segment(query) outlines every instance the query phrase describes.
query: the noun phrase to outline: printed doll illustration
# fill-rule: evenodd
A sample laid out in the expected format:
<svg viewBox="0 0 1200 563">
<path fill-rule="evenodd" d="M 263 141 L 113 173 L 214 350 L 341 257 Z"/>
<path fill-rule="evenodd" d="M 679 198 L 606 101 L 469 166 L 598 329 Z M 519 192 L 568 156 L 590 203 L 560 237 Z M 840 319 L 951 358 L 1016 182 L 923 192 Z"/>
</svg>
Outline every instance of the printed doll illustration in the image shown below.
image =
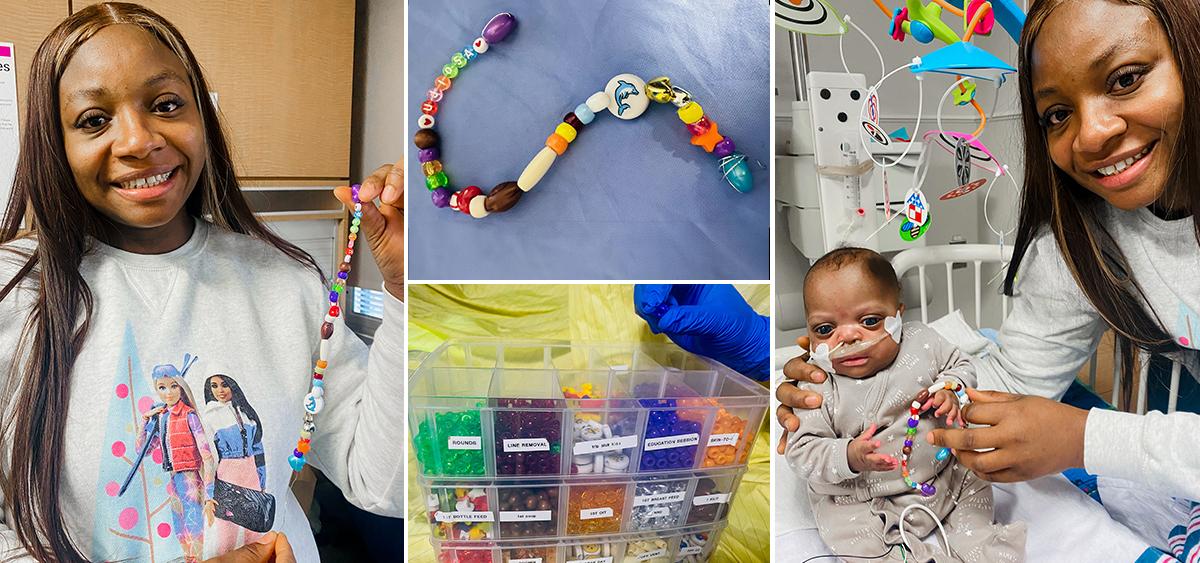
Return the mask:
<svg viewBox="0 0 1200 563">
<path fill-rule="evenodd" d="M 260 418 L 235 380 L 226 374 L 215 374 L 206 379 L 204 386 L 204 421 L 211 430 L 217 454 L 216 482 L 214 488 L 215 514 L 217 519 L 208 533 L 209 552 L 216 554 L 228 552 L 236 547 L 253 541 L 271 528 L 274 518 L 275 498 L 266 492 L 266 470 Z"/>
<path fill-rule="evenodd" d="M 130 470 L 117 496 L 123 495 L 146 454 L 157 449 L 153 456 L 156 461 L 161 457 L 162 470 L 170 476 L 166 486 L 172 513 L 174 533 L 182 548 L 185 560 L 189 562 L 200 561 L 203 553 L 204 526 L 214 520 L 216 504 L 214 497 L 215 465 L 209 442 L 184 376 L 197 359 L 185 354 L 182 371 L 171 364 L 156 365 L 152 371 L 154 389 L 161 401 L 142 414 L 143 427 L 137 441 L 137 461 Z"/>
</svg>

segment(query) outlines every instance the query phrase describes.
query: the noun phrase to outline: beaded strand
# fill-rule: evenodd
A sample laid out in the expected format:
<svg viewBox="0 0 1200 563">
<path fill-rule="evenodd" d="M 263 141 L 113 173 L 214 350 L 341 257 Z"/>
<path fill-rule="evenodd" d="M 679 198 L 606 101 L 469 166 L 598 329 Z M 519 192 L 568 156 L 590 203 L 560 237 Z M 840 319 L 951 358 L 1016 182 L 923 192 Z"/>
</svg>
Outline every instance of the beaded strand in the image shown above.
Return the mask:
<svg viewBox="0 0 1200 563">
<path fill-rule="evenodd" d="M 360 184 L 354 184 L 351 189 L 354 206 L 347 244 L 344 255 L 336 276 L 332 281 L 328 298 L 330 305 L 320 330 L 319 356 L 314 368 L 309 392 L 304 399 L 304 407 L 305 413 L 299 439 L 293 453 L 288 459 L 289 464 L 295 472 L 301 471 L 306 463 L 306 454 L 310 451 L 312 435 L 316 431 L 315 417 L 324 407 L 324 377 L 328 364 L 329 341 L 334 331 L 334 322 L 340 315 L 339 299 L 344 290 L 349 275 L 354 248 L 360 229 L 362 213 L 362 204 L 359 198 Z"/>
<path fill-rule="evenodd" d="M 909 460 L 914 444 L 914 440 L 919 422 L 920 408 L 932 394 L 942 390 L 949 390 L 954 392 L 960 404 L 960 408 L 965 407 L 970 401 L 966 394 L 964 384 L 956 379 L 949 379 L 941 383 L 935 383 L 927 389 L 922 391 L 910 405 L 905 438 L 901 452 L 901 459 L 900 463 L 902 477 L 907 486 L 917 491 L 924 497 L 930 497 L 936 493 L 936 488 L 931 482 L 917 483 L 910 478 Z M 949 448 L 941 448 L 936 455 L 936 461 L 944 461 L 950 454 Z"/>
<path fill-rule="evenodd" d="M 435 128 L 439 107 L 460 72 L 472 61 L 508 37 L 518 23 L 511 13 L 500 13 L 491 19 L 471 45 L 453 54 L 421 104 L 414 143 L 419 150 L 418 157 L 434 205 L 439 208 L 449 208 L 477 218 L 509 210 L 516 205 L 524 194 L 534 188 L 584 128 L 606 109 L 619 119 L 630 120 L 643 114 L 652 101 L 663 104 L 671 103 L 678 108 L 677 114 L 691 135 L 691 143 L 714 155 L 723 178 L 737 191 L 745 193 L 752 189 L 752 175 L 745 155 L 736 152 L 733 141 L 720 133 L 717 125 L 685 89 L 671 85 L 669 77 L 656 77 L 648 83 L 636 75 L 625 73 L 612 78 L 603 91 L 595 92 L 565 116 L 548 137 L 544 145 L 526 166 L 516 181 L 501 182 L 485 195 L 479 186 L 471 185 L 456 191 L 452 188 L 440 155 L 440 137 Z"/>
</svg>

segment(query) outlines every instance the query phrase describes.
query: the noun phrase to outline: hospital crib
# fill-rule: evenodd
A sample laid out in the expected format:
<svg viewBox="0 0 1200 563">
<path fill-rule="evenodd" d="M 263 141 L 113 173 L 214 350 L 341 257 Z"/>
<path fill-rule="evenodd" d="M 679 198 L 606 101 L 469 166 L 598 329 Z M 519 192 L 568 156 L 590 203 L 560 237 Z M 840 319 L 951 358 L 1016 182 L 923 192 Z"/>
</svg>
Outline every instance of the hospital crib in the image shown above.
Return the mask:
<svg viewBox="0 0 1200 563">
<path fill-rule="evenodd" d="M 939 265 L 945 272 L 947 312 L 956 312 L 955 285 L 955 271 L 964 269 L 973 276 L 974 329 L 978 330 L 988 326 L 999 327 L 1009 308 L 1009 297 L 1001 295 L 1000 300 L 1000 319 L 984 324 L 985 300 L 992 294 L 996 294 L 1003 281 L 1001 273 L 1011 258 L 1013 247 L 988 244 L 959 244 L 921 247 L 905 250 L 893 256 L 892 263 L 898 277 L 902 278 L 914 269 L 917 273 L 921 307 L 921 322 L 928 324 L 931 300 L 927 299 L 927 268 L 934 267 L 935 275 Z M 1113 387 L 1111 403 L 1122 410 L 1144 414 L 1147 408 L 1147 387 L 1150 355 L 1136 348 L 1138 375 L 1136 403 L 1130 401 L 1134 382 L 1122 380 L 1120 366 L 1120 348 L 1114 345 L 1112 367 Z M 1168 413 L 1176 411 L 1180 390 L 1181 364 L 1173 360 L 1172 365 L 1167 409 Z M 1098 364 L 1098 352 L 1094 352 L 1088 364 L 1088 383 L 1090 389 L 1095 389 Z M 985 294 L 984 286 L 989 288 Z"/>
</svg>

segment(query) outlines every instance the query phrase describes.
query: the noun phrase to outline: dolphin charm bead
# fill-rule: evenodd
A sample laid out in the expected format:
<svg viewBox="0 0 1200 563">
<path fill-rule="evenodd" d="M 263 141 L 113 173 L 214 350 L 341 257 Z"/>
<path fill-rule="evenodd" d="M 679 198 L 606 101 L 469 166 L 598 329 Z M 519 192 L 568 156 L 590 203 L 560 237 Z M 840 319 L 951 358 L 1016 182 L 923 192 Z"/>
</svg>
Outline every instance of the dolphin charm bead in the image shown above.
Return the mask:
<svg viewBox="0 0 1200 563">
<path fill-rule="evenodd" d="M 650 100 L 646 92 L 646 83 L 639 76 L 627 73 L 614 76 L 608 83 L 604 91 L 608 99 L 607 108 L 611 114 L 621 119 L 629 120 L 637 118 L 644 113 L 649 106 Z"/>
</svg>

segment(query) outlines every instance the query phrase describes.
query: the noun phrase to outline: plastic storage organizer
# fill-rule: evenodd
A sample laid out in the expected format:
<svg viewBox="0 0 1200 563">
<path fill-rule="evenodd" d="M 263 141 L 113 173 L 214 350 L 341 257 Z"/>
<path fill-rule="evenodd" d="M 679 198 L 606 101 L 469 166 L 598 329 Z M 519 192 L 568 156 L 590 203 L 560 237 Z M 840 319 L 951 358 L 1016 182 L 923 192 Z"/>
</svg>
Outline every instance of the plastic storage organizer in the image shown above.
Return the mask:
<svg viewBox="0 0 1200 563">
<path fill-rule="evenodd" d="M 555 341 L 449 341 L 423 359 L 411 375 L 409 394 L 410 425 L 433 541 L 442 561 L 600 561 L 692 561 L 707 555 L 681 543 L 687 536 L 714 537 L 720 530 L 769 402 L 767 389 L 720 364 L 664 344 L 584 344 Z M 554 556 L 518 557 L 508 553 L 535 548 Z M 593 546 L 610 555 L 592 555 Z"/>
</svg>

